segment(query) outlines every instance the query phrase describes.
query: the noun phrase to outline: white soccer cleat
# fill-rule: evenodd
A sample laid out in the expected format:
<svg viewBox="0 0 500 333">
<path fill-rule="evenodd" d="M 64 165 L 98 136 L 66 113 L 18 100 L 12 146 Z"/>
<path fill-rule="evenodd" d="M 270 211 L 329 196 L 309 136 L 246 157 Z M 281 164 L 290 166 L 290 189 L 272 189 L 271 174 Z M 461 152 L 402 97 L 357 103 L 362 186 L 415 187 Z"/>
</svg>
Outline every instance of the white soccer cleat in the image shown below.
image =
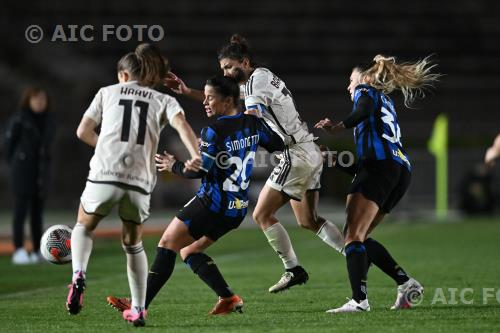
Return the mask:
<svg viewBox="0 0 500 333">
<path fill-rule="evenodd" d="M 342 306 L 338 308 L 327 310 L 326 313 L 331 313 L 329 314 L 337 313 L 341 313 L 360 312 L 365 312 L 370 311 L 370 307 L 367 299 L 364 300 L 359 303 L 352 299 L 348 299 L 350 300 Z"/>
<path fill-rule="evenodd" d="M 274 285 L 269 288 L 269 293 L 277 293 L 288 289 L 292 287 L 292 286 L 304 284 L 308 281 L 309 277 L 308 273 L 300 266 L 296 266 L 293 271 L 287 271 L 283 274 L 278 282 Z"/>
<path fill-rule="evenodd" d="M 30 257 L 27 251 L 23 248 L 18 248 L 14 253 L 12 257 L 12 263 L 16 265 L 24 265 L 31 264 Z"/>
<path fill-rule="evenodd" d="M 408 281 L 403 284 L 398 286 L 397 291 L 397 298 L 394 304 L 391 308 L 391 310 L 406 309 L 410 308 L 415 305 L 419 304 L 422 296 L 424 292 L 424 287 L 416 280 L 411 277 Z"/>
</svg>

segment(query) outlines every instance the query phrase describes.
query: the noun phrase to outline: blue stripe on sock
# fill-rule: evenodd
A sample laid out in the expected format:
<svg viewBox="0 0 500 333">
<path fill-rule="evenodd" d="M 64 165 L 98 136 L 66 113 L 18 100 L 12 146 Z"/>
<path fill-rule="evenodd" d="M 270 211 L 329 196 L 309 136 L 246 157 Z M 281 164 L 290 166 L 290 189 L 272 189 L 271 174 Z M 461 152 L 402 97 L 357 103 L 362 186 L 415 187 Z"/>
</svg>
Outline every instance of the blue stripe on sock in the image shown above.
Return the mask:
<svg viewBox="0 0 500 333">
<path fill-rule="evenodd" d="M 345 254 L 347 255 L 354 251 L 358 252 L 359 253 L 366 252 L 366 249 L 364 245 L 362 244 L 355 244 L 349 243 L 345 248 Z"/>
</svg>

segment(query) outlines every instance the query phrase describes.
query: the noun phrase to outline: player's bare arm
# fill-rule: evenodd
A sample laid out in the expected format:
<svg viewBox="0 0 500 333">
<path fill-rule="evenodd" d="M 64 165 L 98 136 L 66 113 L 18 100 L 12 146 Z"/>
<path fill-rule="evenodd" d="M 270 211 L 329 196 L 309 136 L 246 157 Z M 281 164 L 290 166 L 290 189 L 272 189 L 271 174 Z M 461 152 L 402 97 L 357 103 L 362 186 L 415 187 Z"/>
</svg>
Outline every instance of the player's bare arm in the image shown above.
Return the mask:
<svg viewBox="0 0 500 333">
<path fill-rule="evenodd" d="M 93 147 L 96 147 L 98 138 L 98 134 L 94 131 L 98 124 L 92 119 L 88 117 L 84 116 L 81 121 L 77 129 L 77 130 L 76 134 L 79 139 L 85 143 Z"/>
<path fill-rule="evenodd" d="M 183 113 L 178 113 L 173 119 L 171 125 L 179 134 L 181 140 L 188 150 L 190 154 L 191 158 L 199 158 L 198 141 L 197 137 L 189 124 L 186 119 Z"/>
</svg>

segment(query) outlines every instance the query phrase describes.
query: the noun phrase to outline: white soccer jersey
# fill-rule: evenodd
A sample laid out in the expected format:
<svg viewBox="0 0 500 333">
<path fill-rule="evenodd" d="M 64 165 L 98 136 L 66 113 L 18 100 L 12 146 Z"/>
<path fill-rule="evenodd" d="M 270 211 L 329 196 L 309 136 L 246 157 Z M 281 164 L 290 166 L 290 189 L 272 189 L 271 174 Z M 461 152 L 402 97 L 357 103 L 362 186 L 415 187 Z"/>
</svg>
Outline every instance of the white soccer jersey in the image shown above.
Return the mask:
<svg viewBox="0 0 500 333">
<path fill-rule="evenodd" d="M 184 111 L 175 98 L 161 93 L 147 87 L 140 86 L 136 81 L 130 81 L 101 88 L 84 115 L 92 119 L 102 126 L 93 157 L 90 162 L 90 169 L 88 180 L 97 183 L 120 183 L 137 187 L 148 193 L 152 191 L 156 182 L 156 170 L 154 156 L 156 154 L 160 133 L 166 124 L 171 121 L 176 114 Z"/>
<path fill-rule="evenodd" d="M 268 125 L 276 132 L 282 136 L 286 145 L 289 145 L 297 143 L 313 141 L 314 137 L 309 131 L 306 123 L 300 117 L 291 94 L 284 82 L 269 70 L 261 67 L 254 70 L 244 87 L 245 99 L 245 105 L 247 109 L 259 104 L 265 105 L 267 110 L 263 113 L 263 117 Z"/>
</svg>

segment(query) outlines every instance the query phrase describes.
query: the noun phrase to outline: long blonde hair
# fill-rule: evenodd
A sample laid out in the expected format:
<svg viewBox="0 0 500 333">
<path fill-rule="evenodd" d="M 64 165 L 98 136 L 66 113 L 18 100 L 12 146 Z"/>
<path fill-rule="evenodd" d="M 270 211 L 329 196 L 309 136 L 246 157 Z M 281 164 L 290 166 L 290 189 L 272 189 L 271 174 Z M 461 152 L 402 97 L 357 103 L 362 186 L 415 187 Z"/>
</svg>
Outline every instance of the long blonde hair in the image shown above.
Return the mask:
<svg viewBox="0 0 500 333">
<path fill-rule="evenodd" d="M 404 97 L 404 103 L 409 108 L 416 98 L 424 98 L 426 90 L 433 87 L 442 75 L 438 73 L 430 73 L 437 65 L 431 61 L 430 56 L 420 60 L 413 62 L 396 63 L 396 58 L 378 55 L 373 58 L 374 64 L 366 70 L 361 70 L 357 68 L 361 73 L 361 81 L 372 86 L 386 94 L 389 94 L 395 90 L 400 90 Z"/>
</svg>

